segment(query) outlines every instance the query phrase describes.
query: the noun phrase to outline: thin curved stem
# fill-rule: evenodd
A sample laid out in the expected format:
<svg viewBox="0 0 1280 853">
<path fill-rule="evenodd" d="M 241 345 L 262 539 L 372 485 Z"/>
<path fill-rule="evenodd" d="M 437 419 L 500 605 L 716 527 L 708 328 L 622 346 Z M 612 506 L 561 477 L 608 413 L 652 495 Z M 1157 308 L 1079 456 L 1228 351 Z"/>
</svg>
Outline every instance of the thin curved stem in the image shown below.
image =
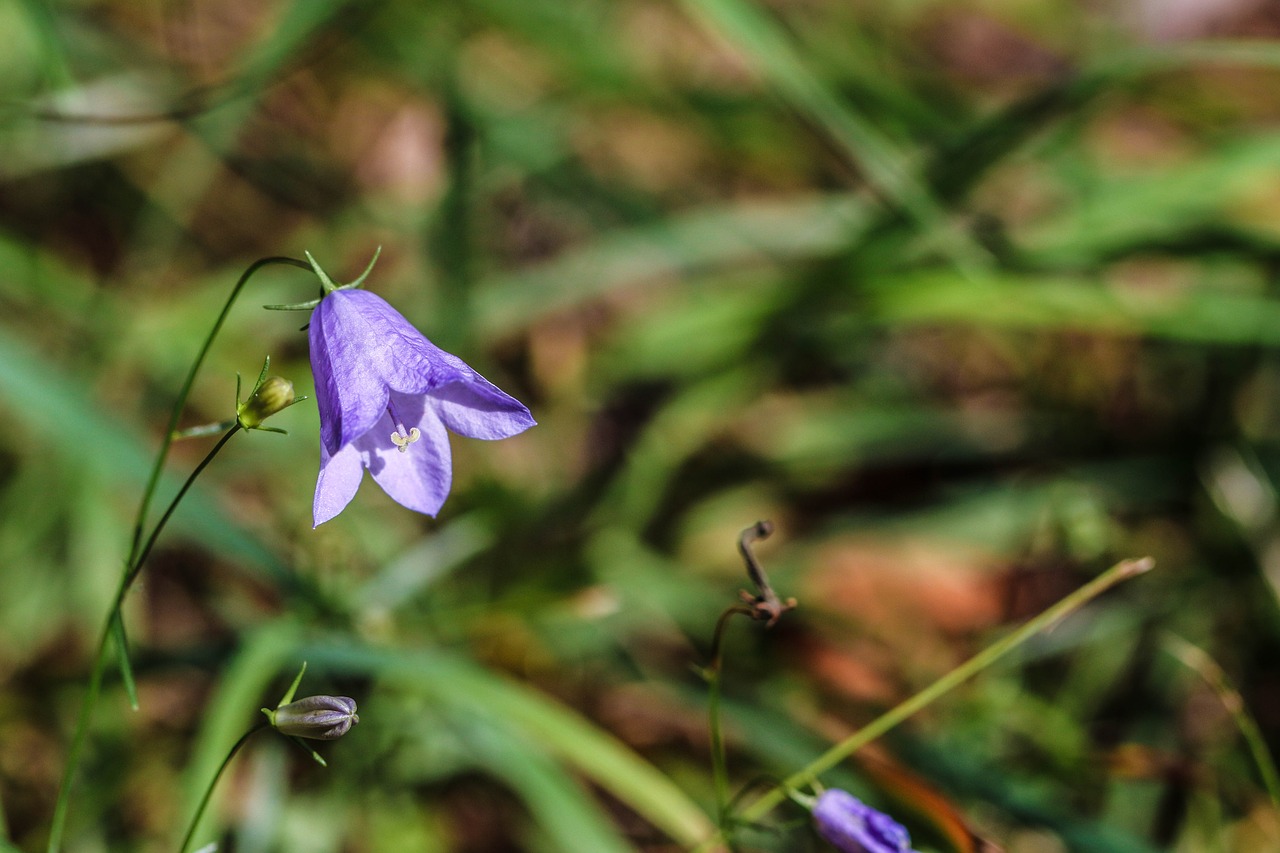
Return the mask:
<svg viewBox="0 0 1280 853">
<path fill-rule="evenodd" d="M 718 619 L 714 630 L 710 662 L 703 672 L 708 684 L 708 718 L 714 787 L 715 791 L 717 824 L 723 833 L 727 828 L 729 794 L 729 784 L 721 714 L 722 676 L 722 655 L 723 635 L 731 617 L 735 615 L 753 616 L 753 610 L 743 606 L 734 606 L 725 610 Z"/>
<path fill-rule="evenodd" d="M 126 564 L 131 567 L 140 561 L 136 560 L 148 512 L 182 414 L 196 375 L 232 307 L 246 283 L 258 269 L 271 264 L 292 265 L 311 272 L 311 266 L 305 262 L 297 259 L 284 257 L 267 257 L 254 262 L 240 277 L 191 366 L 177 397 L 137 512 L 129 559 Z"/>
<path fill-rule="evenodd" d="M 195 468 L 180 488 L 156 524 L 125 576 L 121 592 L 126 592 L 136 578 L 164 528 L 180 502 L 197 478 L 233 436 L 242 429 L 237 421 L 229 428 Z M 118 611 L 123 601 L 122 594 L 114 605 L 113 612 Z"/>
<path fill-rule="evenodd" d="M 1225 671 L 1207 652 L 1173 633 L 1167 633 L 1163 640 L 1166 650 L 1203 679 L 1211 688 L 1231 716 L 1247 747 L 1257 767 L 1260 776 L 1274 807 L 1280 811 L 1280 775 L 1256 721 L 1238 690 L 1232 685 Z"/>
<path fill-rule="evenodd" d="M 59 849 L 69 804 L 69 798 L 74 772 L 77 767 L 94 709 L 99 695 L 107 658 L 106 652 L 116 611 L 114 607 L 100 636 L 88 685 L 82 704 L 64 766 L 57 799 L 55 803 L 47 849 L 51 853 L 55 853 Z"/>
<path fill-rule="evenodd" d="M 143 535 L 148 514 L 183 411 L 197 373 L 231 309 L 246 283 L 258 269 L 271 264 L 289 265 L 310 271 L 312 266 L 303 261 L 285 257 L 268 257 L 254 262 L 239 278 L 198 353 L 180 389 L 141 499 L 135 520 L 128 558 L 99 640 L 89 680 L 66 759 L 54 808 L 47 848 L 48 853 L 58 853 L 64 831 L 74 774 L 78 766 L 90 723 L 100 692 L 108 654 L 109 641 L 125 598 L 170 517 L 197 477 L 240 428 L 238 422 L 229 429 L 188 477 L 144 541 Z M 121 648 L 118 653 L 125 656 L 128 649 Z"/>
<path fill-rule="evenodd" d="M 141 551 L 137 560 L 122 576 L 99 640 L 87 690 L 82 703 L 71 745 L 68 751 L 54 812 L 48 847 L 49 853 L 55 853 L 59 848 L 65 823 L 73 777 L 78 764 L 94 709 L 101 691 L 101 685 L 107 662 L 109 641 L 115 620 L 119 619 L 125 596 L 139 573 L 156 540 L 180 502 L 199 475 L 240 428 L 238 422 L 226 432 L 190 474 L 165 510 Z M 127 654 L 127 650 L 119 649 L 120 654 Z"/>
<path fill-rule="evenodd" d="M 215 773 L 205 791 L 178 849 L 178 853 L 185 853 L 193 838 L 218 781 L 234 757 L 252 735 L 269 725 L 265 722 L 261 722 L 243 734 L 237 742 L 233 745 Z"/>
<path fill-rule="evenodd" d="M 925 688 L 902 702 L 847 738 L 836 744 L 806 766 L 782 781 L 744 809 L 738 817 L 747 822 L 759 820 L 786 799 L 790 791 L 817 782 L 818 776 L 942 696 L 985 669 L 1041 631 L 1045 630 L 1119 582 L 1150 570 L 1155 563 L 1151 558 L 1122 561 L 1028 621 L 1012 633 L 978 653 Z M 711 851 L 724 841 L 725 835 L 722 829 L 693 849 L 695 853 Z"/>
</svg>

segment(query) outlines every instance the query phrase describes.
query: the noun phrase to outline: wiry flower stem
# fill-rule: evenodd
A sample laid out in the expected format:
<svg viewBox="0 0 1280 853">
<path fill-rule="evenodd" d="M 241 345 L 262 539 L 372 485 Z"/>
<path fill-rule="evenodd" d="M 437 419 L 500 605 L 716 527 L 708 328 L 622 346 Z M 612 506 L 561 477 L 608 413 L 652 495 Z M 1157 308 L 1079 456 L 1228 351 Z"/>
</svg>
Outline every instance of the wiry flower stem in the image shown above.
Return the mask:
<svg viewBox="0 0 1280 853">
<path fill-rule="evenodd" d="M 948 692 L 987 668 L 1041 631 L 1045 630 L 1119 582 L 1150 570 L 1155 562 L 1150 558 L 1121 562 L 1028 621 L 1012 633 L 996 642 L 831 748 L 757 799 L 741 812 L 738 819 L 748 822 L 760 819 L 787 798 L 789 791 L 814 784 L 820 775 Z M 725 833 L 722 829 L 694 849 L 694 853 L 715 850 L 724 841 Z"/>
<path fill-rule="evenodd" d="M 178 853 L 183 853 L 187 850 L 203 816 L 218 781 L 234 757 L 253 734 L 267 727 L 268 723 L 264 722 L 258 724 L 243 734 L 237 742 L 230 749 L 210 781 L 199 803 L 186 832 L 178 849 Z"/>
<path fill-rule="evenodd" d="M 784 613 L 796 607 L 795 598 L 781 600 L 772 588 L 764 570 L 752 549 L 752 543 L 769 537 L 774 530 L 772 522 L 761 520 L 741 532 L 737 545 L 749 577 L 757 592 L 739 591 L 743 604 L 727 608 L 718 619 L 713 634 L 710 662 L 702 672 L 708 683 L 708 723 L 711 746 L 713 778 L 716 800 L 717 824 L 722 834 L 730 833 L 730 817 L 729 782 L 721 712 L 723 672 L 723 638 L 729 622 L 734 615 L 743 615 L 752 619 L 766 621 L 766 627 L 772 627 Z"/>
<path fill-rule="evenodd" d="M 1173 634 L 1165 634 L 1164 641 L 1165 649 L 1186 666 L 1201 676 L 1217 696 L 1233 719 L 1256 765 L 1261 778 L 1274 807 L 1280 811 L 1280 774 L 1254 717 L 1250 712 L 1238 690 L 1232 685 L 1225 671 L 1204 650 Z"/>
<path fill-rule="evenodd" d="M 183 484 L 157 522 L 151 533 L 139 551 L 135 560 L 123 579 L 121 586 L 121 593 L 114 605 L 113 612 L 118 612 L 123 602 L 123 593 L 127 591 L 140 572 L 161 533 L 182 499 L 198 477 L 218 453 L 241 428 L 237 422 L 229 428 L 195 468 Z"/>
<path fill-rule="evenodd" d="M 177 433 L 177 427 L 197 373 L 239 294 L 249 279 L 258 269 L 270 264 L 285 264 L 311 270 L 310 264 L 292 258 L 271 257 L 257 260 L 241 275 L 196 357 L 179 392 L 141 500 L 135 520 L 130 549 L 117 590 L 100 636 L 89 680 L 66 759 L 54 808 L 47 848 L 48 853 L 57 853 L 61 846 L 73 780 L 100 692 L 112 635 L 124 637 L 121 609 L 126 596 L 170 517 L 197 477 L 240 427 L 238 423 L 231 427 L 188 477 L 145 540 L 143 536 L 147 518 L 169 451 Z M 127 650 L 121 643 L 122 670 L 130 684 L 131 674 L 126 660 Z"/>
<path fill-rule="evenodd" d="M 721 710 L 722 682 L 722 657 L 723 635 L 731 617 L 737 614 L 752 616 L 753 610 L 740 605 L 727 608 L 717 620 L 713 636 L 710 663 L 703 669 L 703 677 L 708 681 L 708 718 L 714 786 L 715 790 L 717 824 L 722 832 L 727 832 L 729 785 L 726 755 L 723 736 Z"/>
<path fill-rule="evenodd" d="M 239 429 L 237 425 L 229 429 L 192 472 L 172 500 L 139 553 L 139 558 L 121 578 L 106 622 L 101 633 L 89 682 L 82 704 L 60 784 L 59 793 L 55 806 L 48 848 L 49 853 L 55 853 L 59 848 L 66 817 L 72 783 L 100 691 L 108 657 L 109 642 L 118 621 L 126 594 L 139 573 L 157 538 L 181 500 L 199 475 Z M 118 651 L 122 656 L 127 654 L 127 649 L 121 647 Z"/>
<path fill-rule="evenodd" d="M 196 375 L 212 344 L 245 284 L 259 268 L 272 264 L 290 265 L 310 271 L 312 267 L 304 261 L 285 257 L 267 257 L 254 262 L 240 277 L 191 366 L 184 382 L 180 389 L 145 489 L 136 517 L 129 560 L 127 564 L 131 569 L 136 564 L 147 515 L 183 412 Z"/>
</svg>

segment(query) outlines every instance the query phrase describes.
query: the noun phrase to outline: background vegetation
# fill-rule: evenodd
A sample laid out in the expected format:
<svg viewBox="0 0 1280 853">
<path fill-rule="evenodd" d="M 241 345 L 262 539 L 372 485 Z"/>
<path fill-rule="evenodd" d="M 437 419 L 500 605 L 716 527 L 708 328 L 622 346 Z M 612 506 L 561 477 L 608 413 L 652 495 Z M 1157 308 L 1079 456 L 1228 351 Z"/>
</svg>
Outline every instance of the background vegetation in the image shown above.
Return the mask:
<svg viewBox="0 0 1280 853">
<path fill-rule="evenodd" d="M 1280 818 L 1206 663 L 1168 640 L 1180 636 L 1218 661 L 1272 746 L 1280 737 L 1280 500 L 1280 46 L 1280 6 L 1269 0 L 1098 2 L 945 0 L 575 0 L 172 2 L 22 0 L 0 5 L 0 810 L 11 849 L 42 850 L 67 743 L 151 456 L 186 367 L 238 274 L 258 256 L 312 253 L 334 275 L 350 280 L 382 245 L 370 288 L 533 410 L 539 427 L 497 444 L 455 439 L 455 491 L 435 521 L 401 509 L 368 483 L 340 518 L 311 530 L 318 420 L 309 402 L 274 419 L 291 434 L 238 437 L 188 499 L 127 603 L 142 709 L 130 712 L 117 678 L 108 682 L 71 812 L 67 850 L 171 850 L 212 767 L 308 660 L 303 692 L 355 696 L 364 722 L 325 751 L 327 771 L 282 740 L 260 736 L 236 761 L 200 839 L 237 851 L 669 851 L 705 835 L 713 807 L 702 665 L 716 618 L 746 583 L 734 544 L 740 529 L 768 517 L 780 531 L 759 550 L 779 591 L 801 601 L 773 630 L 735 622 L 726 637 L 725 711 L 734 789 L 780 777 L 1120 558 L 1153 555 L 1158 570 L 1118 589 L 827 776 L 904 821 L 921 851 L 983 850 L 971 832 L 1014 852 L 1277 849 Z M 198 380 L 184 424 L 228 416 L 237 372 L 254 377 L 262 360 L 310 393 L 303 319 L 257 308 L 311 297 L 314 279 L 275 267 L 250 284 Z M 823 850 L 794 807 L 741 837 L 743 850 Z M 208 446 L 179 444 L 169 468 L 182 477 Z"/>
</svg>

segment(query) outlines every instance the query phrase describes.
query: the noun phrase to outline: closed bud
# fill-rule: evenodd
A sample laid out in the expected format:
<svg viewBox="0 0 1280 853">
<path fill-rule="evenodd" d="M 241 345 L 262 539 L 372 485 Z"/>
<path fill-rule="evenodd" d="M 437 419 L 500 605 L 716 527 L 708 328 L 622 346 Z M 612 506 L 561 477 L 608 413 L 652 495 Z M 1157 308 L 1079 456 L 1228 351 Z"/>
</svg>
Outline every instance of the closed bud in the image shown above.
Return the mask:
<svg viewBox="0 0 1280 853">
<path fill-rule="evenodd" d="M 278 376 L 272 376 L 265 379 L 252 396 L 238 407 L 238 421 L 244 429 L 257 429 L 263 421 L 293 404 L 295 400 L 293 385 L 290 381 Z"/>
<path fill-rule="evenodd" d="M 308 697 L 282 705 L 274 710 L 263 709 L 274 727 L 283 734 L 303 738 L 322 740 L 334 740 L 344 735 L 355 724 L 360 721 L 356 711 L 356 702 L 349 697 L 320 695 Z"/>
<path fill-rule="evenodd" d="M 829 789 L 821 794 L 812 808 L 812 814 L 818 833 L 841 853 L 916 853 L 911 848 L 907 830 L 889 816 L 867 805 L 843 790 Z"/>
</svg>

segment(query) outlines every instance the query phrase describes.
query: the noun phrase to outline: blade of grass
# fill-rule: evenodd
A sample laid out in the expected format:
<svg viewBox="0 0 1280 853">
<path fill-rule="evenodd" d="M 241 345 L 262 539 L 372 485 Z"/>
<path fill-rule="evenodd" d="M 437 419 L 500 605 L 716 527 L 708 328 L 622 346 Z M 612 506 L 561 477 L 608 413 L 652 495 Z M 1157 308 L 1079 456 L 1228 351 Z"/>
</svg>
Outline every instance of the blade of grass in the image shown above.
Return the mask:
<svg viewBox="0 0 1280 853">
<path fill-rule="evenodd" d="M 112 619 L 111 629 L 117 652 L 117 662 L 128 700 L 132 709 L 136 712 L 139 708 L 136 684 L 128 648 L 128 643 L 126 630 L 120 614 L 116 613 Z"/>
<path fill-rule="evenodd" d="M 456 656 L 436 650 L 422 652 L 398 651 L 353 645 L 309 645 L 299 651 L 317 666 L 340 671 L 370 674 L 408 683 L 456 702 L 460 696 L 473 708 L 501 708 L 505 723 L 518 727 L 531 741 L 542 745 L 549 753 L 578 770 L 680 844 L 688 846 L 709 835 L 714 827 L 707 815 L 668 778 L 617 739 L 567 707 L 531 689 Z"/>
<path fill-rule="evenodd" d="M 672 781 L 622 743 L 568 707 L 532 689 L 443 650 L 401 651 L 340 642 L 311 643 L 304 640 L 304 629 L 294 622 L 281 620 L 248 639 L 209 706 L 206 724 L 187 772 L 187 796 L 194 797 L 245 722 L 261 704 L 261 697 L 274 675 L 305 658 L 312 673 L 333 672 L 371 676 L 408 685 L 455 705 L 479 711 L 501 707 L 504 723 L 560 761 L 576 769 L 681 845 L 689 846 L 708 836 L 715 827 L 705 813 Z"/>
<path fill-rule="evenodd" d="M 1225 672 L 1205 651 L 1176 635 L 1168 634 L 1162 639 L 1165 649 L 1184 665 L 1199 675 L 1211 688 L 1230 714 L 1252 757 L 1274 808 L 1280 811 L 1280 773 L 1263 737 L 1262 733 L 1240 694 L 1231 683 Z"/>
<path fill-rule="evenodd" d="M 815 784 L 821 774 L 835 767 L 855 752 L 884 734 L 939 698 L 994 664 L 1038 633 L 1049 628 L 1114 585 L 1153 568 L 1154 562 L 1150 557 L 1121 562 L 1028 621 L 1012 633 L 989 646 L 956 668 L 835 745 L 742 810 L 738 817 L 745 822 L 758 821 L 785 800 L 790 792 Z M 723 839 L 717 832 L 695 848 L 700 853 L 711 850 Z"/>
<path fill-rule="evenodd" d="M 482 732 L 475 731 L 464 739 L 473 756 L 495 776 L 506 781 L 519 795 L 556 850 L 588 850 L 601 853 L 627 853 L 633 849 L 622 837 L 614 826 L 602 813 L 599 805 L 588 791 L 559 765 L 525 739 L 507 730 L 496 720 Z M 474 709 L 461 708 L 463 714 L 475 714 Z"/>
<path fill-rule="evenodd" d="M 1277 345 L 1280 341 L 1280 301 L 1258 295 L 1200 290 L 1154 299 L 1106 288 L 1089 281 L 1062 276 L 986 275 L 976 283 L 946 270 L 929 270 L 888 277 L 878 282 L 872 302 L 877 319 L 890 325 L 949 322 L 996 328 L 1077 330 L 1125 335 L 1142 335 L 1185 342 Z"/>
<path fill-rule="evenodd" d="M 791 261 L 831 254 L 847 244 L 869 225 L 871 208 L 865 200 L 849 193 L 774 203 L 738 204 L 713 207 L 670 218 L 664 222 L 607 234 L 588 246 L 526 270 L 492 278 L 479 284 L 473 305 L 478 338 L 495 337 L 526 327 L 534 318 L 638 284 L 675 277 L 685 277 L 709 269 L 765 263 L 781 265 Z"/>
<path fill-rule="evenodd" d="M 728 41 L 742 50 L 790 106 L 820 127 L 865 174 L 870 185 L 892 207 L 902 210 L 925 233 L 942 238 L 943 246 L 960 269 L 976 269 L 986 265 L 986 253 L 947 224 L 947 213 L 918 176 L 920 165 L 914 157 L 902 153 L 874 125 L 834 93 L 808 69 L 797 52 L 774 22 L 750 3 L 743 0 L 684 0 L 683 5 Z"/>
</svg>

